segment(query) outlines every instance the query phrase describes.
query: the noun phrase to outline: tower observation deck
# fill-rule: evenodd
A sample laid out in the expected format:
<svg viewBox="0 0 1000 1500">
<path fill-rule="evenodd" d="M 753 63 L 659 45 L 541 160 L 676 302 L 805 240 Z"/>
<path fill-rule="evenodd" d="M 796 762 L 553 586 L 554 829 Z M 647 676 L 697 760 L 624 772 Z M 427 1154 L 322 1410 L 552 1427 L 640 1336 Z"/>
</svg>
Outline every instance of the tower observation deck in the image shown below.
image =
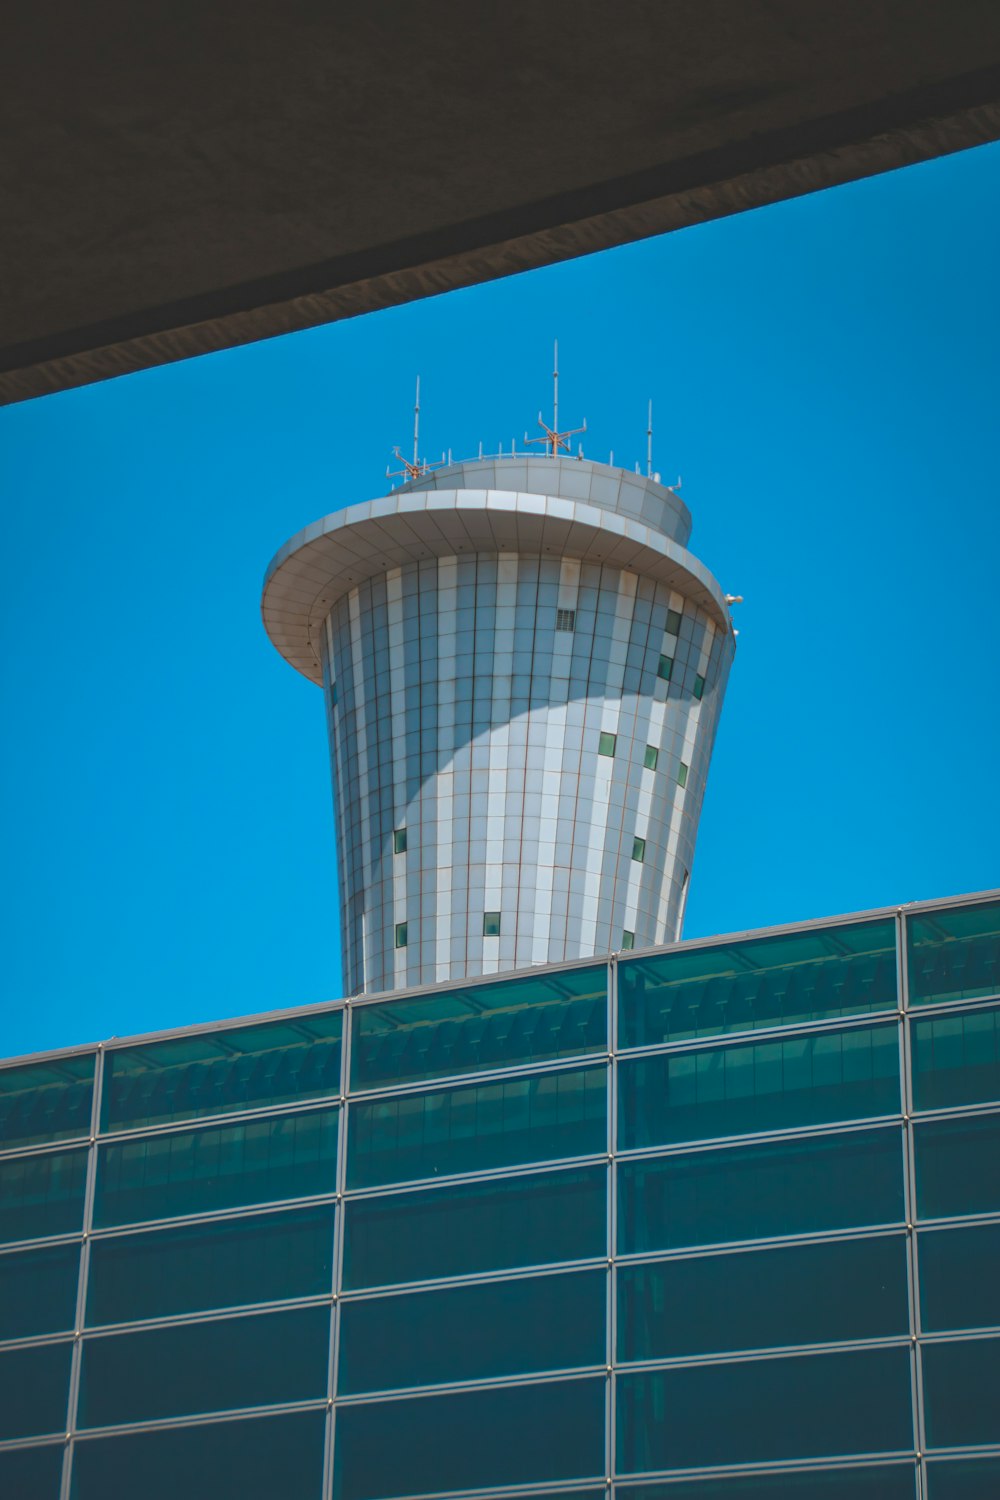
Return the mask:
<svg viewBox="0 0 1000 1500">
<path fill-rule="evenodd" d="M 262 615 L 272 643 L 295 668 L 323 688 L 327 706 L 336 817 L 345 993 L 385 991 L 669 942 L 679 938 L 710 756 L 735 643 L 727 602 L 714 578 L 687 549 L 691 517 L 676 491 L 637 474 L 569 456 L 511 456 L 456 464 L 416 476 L 384 498 L 349 506 L 309 526 L 279 550 L 266 573 Z"/>
</svg>

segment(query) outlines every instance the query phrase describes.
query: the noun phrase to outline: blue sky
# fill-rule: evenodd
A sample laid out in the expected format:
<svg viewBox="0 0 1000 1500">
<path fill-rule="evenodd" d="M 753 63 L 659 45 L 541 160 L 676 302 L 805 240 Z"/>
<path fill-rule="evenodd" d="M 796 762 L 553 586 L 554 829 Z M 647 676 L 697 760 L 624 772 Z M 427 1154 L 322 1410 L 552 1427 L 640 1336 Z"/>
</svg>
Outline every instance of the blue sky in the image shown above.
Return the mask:
<svg viewBox="0 0 1000 1500">
<path fill-rule="evenodd" d="M 692 547 L 730 592 L 742 594 L 739 647 L 707 793 L 685 933 L 693 937 L 974 890 L 1000 883 L 997 634 L 1000 144 L 435 300 L 62 394 L 0 411 L 0 468 L 8 561 L 2 599 L 4 1017 L 0 1054 L 12 1054 L 337 997 L 340 991 L 335 850 L 321 695 L 273 652 L 259 622 L 259 588 L 267 560 L 290 534 L 327 511 L 383 492 L 392 443 L 409 441 L 414 375 L 422 375 L 425 448 L 465 456 L 521 436 L 550 398 L 551 339 L 560 338 L 562 418 L 588 418 L 587 456 L 628 463 L 644 457 L 646 399 L 654 399 L 656 467 L 682 481 L 694 519 Z"/>
</svg>

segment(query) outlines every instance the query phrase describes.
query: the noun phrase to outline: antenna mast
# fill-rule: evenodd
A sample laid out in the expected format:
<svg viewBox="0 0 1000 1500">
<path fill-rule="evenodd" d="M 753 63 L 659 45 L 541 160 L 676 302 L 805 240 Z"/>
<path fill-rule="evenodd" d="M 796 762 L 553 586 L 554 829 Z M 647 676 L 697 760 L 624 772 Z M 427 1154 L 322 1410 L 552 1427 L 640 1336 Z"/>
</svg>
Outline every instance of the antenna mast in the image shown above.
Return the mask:
<svg viewBox="0 0 1000 1500">
<path fill-rule="evenodd" d="M 414 413 L 413 454 L 412 463 L 416 469 L 419 465 L 418 451 L 419 445 L 420 388 L 420 378 L 419 374 L 416 378 L 416 389 Z"/>
<path fill-rule="evenodd" d="M 556 338 L 554 345 L 553 396 L 553 431 L 558 433 L 558 341 Z"/>
<path fill-rule="evenodd" d="M 652 462 L 652 437 L 653 433 L 652 422 L 652 401 L 650 398 L 648 406 L 647 449 L 647 478 L 652 478 L 653 471 Z"/>
<path fill-rule="evenodd" d="M 558 423 L 559 419 L 558 398 L 558 341 L 554 340 L 553 398 L 553 423 L 550 428 L 544 421 L 540 411 L 538 415 L 538 424 L 542 429 L 544 436 L 532 438 L 525 434 L 525 443 L 543 443 L 548 450 L 549 456 L 556 457 L 561 449 L 570 451 L 569 437 L 588 431 L 585 418 L 580 428 L 559 431 Z"/>
</svg>

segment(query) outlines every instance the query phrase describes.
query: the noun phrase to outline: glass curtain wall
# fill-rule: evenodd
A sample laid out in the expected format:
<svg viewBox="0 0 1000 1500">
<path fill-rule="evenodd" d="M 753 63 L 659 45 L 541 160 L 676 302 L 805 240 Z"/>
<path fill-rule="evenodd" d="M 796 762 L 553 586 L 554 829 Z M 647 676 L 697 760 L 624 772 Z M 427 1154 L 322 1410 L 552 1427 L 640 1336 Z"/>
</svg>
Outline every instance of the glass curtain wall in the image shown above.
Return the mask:
<svg viewBox="0 0 1000 1500">
<path fill-rule="evenodd" d="M 995 1500 L 1000 1484 L 1000 906 L 994 897 L 657 951 L 75 1052 L 0 1068 L 0 1487 L 5 1500 L 95 1500 L 125 1493 L 166 1500 L 395 1500 L 456 1494 L 584 1500 Z"/>
</svg>

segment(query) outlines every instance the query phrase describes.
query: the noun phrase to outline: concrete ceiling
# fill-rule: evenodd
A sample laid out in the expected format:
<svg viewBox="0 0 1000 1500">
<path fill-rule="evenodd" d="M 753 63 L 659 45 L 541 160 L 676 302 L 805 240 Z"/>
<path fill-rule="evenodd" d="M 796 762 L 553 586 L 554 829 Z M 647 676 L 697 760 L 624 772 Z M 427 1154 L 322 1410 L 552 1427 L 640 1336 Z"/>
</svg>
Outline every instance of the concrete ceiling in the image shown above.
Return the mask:
<svg viewBox="0 0 1000 1500">
<path fill-rule="evenodd" d="M 1000 137 L 1000 7 L 992 0 L 539 0 L 364 0 L 214 0 L 9 0 L 0 52 L 0 179 L 5 225 L 0 241 L 0 399 L 8 402 L 426 296 L 767 203 Z"/>
</svg>

